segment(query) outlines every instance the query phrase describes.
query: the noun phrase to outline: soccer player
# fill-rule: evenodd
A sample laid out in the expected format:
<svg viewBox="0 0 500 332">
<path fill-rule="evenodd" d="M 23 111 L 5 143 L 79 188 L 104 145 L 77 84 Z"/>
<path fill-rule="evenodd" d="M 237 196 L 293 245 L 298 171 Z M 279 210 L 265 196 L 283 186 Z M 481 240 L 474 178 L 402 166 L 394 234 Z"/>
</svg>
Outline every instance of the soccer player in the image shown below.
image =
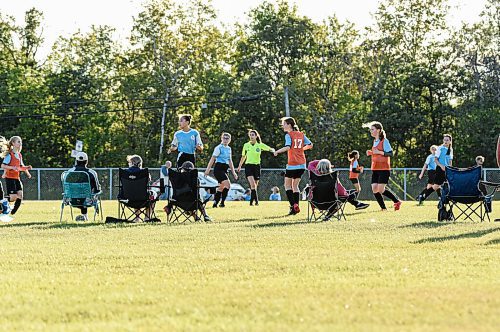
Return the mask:
<svg viewBox="0 0 500 332">
<path fill-rule="evenodd" d="M 361 189 L 359 182 L 359 176 L 361 172 L 362 174 L 364 170 L 364 166 L 359 165 L 359 158 L 360 156 L 358 151 L 356 150 L 352 150 L 348 155 L 348 159 L 350 162 L 350 167 L 349 178 L 351 182 L 354 186 L 358 194 L 360 193 Z"/>
<path fill-rule="evenodd" d="M 18 136 L 12 136 L 8 142 L 4 142 L 4 151 L 1 156 L 3 158 L 3 162 L 1 166 L 4 171 L 3 177 L 5 178 L 9 200 L 15 202 L 12 210 L 11 215 L 15 214 L 21 205 L 23 197 L 23 186 L 20 177 L 20 172 L 24 171 L 28 178 L 32 178 L 29 171 L 33 167 L 24 165 L 23 158 L 21 153 L 22 147 L 22 139 Z"/>
<path fill-rule="evenodd" d="M 214 175 L 219 184 L 214 199 L 213 208 L 221 207 L 221 208 L 225 207 L 225 203 L 230 187 L 230 181 L 228 175 L 228 169 L 231 169 L 234 179 L 238 179 L 232 159 L 232 151 L 229 145 L 231 141 L 231 134 L 224 132 L 221 136 L 221 143 L 215 147 L 214 151 L 205 171 L 205 175 L 208 176 L 212 167 L 215 162 L 214 171 Z"/>
<path fill-rule="evenodd" d="M 300 212 L 299 203 L 300 198 L 299 187 L 300 179 L 306 168 L 306 159 L 304 151 L 312 148 L 313 144 L 299 129 L 294 118 L 290 117 L 286 117 L 281 119 L 282 128 L 285 133 L 285 146 L 273 153 L 276 156 L 281 153 L 287 152 L 288 158 L 285 174 L 284 185 L 287 197 L 290 204 L 290 208 L 289 215 L 293 215 Z"/>
<path fill-rule="evenodd" d="M 431 154 L 427 157 L 423 167 L 419 175 L 419 179 L 422 179 L 425 172 L 427 170 L 428 181 L 425 189 L 421 192 L 417 198 L 419 205 L 422 205 L 424 200 L 431 195 L 434 190 L 433 185 L 435 180 L 436 170 L 436 165 L 434 157 L 437 149 L 437 145 L 431 145 L 430 150 Z"/>
<path fill-rule="evenodd" d="M 262 142 L 259 133 L 253 129 L 249 129 L 248 134 L 250 141 L 244 144 L 241 158 L 237 170 L 238 174 L 245 163 L 245 174 L 250 185 L 251 192 L 250 197 L 250 207 L 255 202 L 256 207 L 259 203 L 257 189 L 261 174 L 261 155 L 262 151 L 267 151 L 274 153 L 275 150 Z"/>
<path fill-rule="evenodd" d="M 190 127 L 192 119 L 192 116 L 188 114 L 180 114 L 179 117 L 179 129 L 174 135 L 174 137 L 170 147 L 167 152 L 169 154 L 174 151 L 178 150 L 177 165 L 178 169 L 185 161 L 189 161 L 196 165 L 195 161 L 196 161 L 195 155 L 196 151 L 203 152 L 203 144 L 200 135 L 198 131 Z"/>
<path fill-rule="evenodd" d="M 375 121 L 362 125 L 366 128 L 369 128 L 371 136 L 374 138 L 372 149 L 366 151 L 367 156 L 371 156 L 372 160 L 371 165 L 372 175 L 371 184 L 373 193 L 382 211 L 387 211 L 384 200 L 383 195 L 394 201 L 394 208 L 396 211 L 400 209 L 402 203 L 396 195 L 386 187 L 389 181 L 391 168 L 390 163 L 390 157 L 393 156 L 393 152 L 392 148 L 381 123 L 376 121 Z"/>
<path fill-rule="evenodd" d="M 433 189 L 437 192 L 438 196 L 441 196 L 440 188 L 446 179 L 445 172 L 445 166 L 451 166 L 453 158 L 452 137 L 450 134 L 443 134 L 443 144 L 438 147 L 435 154 L 434 159 L 437 166 L 433 187 Z"/>
</svg>

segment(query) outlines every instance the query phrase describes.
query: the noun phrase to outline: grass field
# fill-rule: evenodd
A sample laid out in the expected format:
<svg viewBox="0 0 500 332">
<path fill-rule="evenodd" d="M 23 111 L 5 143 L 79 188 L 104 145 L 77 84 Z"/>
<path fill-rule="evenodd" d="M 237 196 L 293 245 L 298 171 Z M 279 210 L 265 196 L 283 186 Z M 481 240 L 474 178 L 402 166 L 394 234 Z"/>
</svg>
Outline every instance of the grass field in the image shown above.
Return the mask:
<svg viewBox="0 0 500 332">
<path fill-rule="evenodd" d="M 226 209 L 208 209 L 216 223 L 183 225 L 149 224 L 107 225 L 100 223 L 58 223 L 59 202 L 33 202 L 24 203 L 12 223 L 0 225 L 0 330 L 132 330 L 150 331 L 191 330 L 202 331 L 239 330 L 281 331 L 286 330 L 318 331 L 347 330 L 380 331 L 498 331 L 500 323 L 500 224 L 492 222 L 476 223 L 469 222 L 437 223 L 435 202 L 419 208 L 412 202 L 404 203 L 401 211 L 378 212 L 374 205 L 360 213 L 347 206 L 347 221 L 305 223 L 306 213 L 291 217 L 281 216 L 288 210 L 285 202 L 264 202 L 252 208 L 241 202 L 228 202 Z M 116 202 L 104 202 L 104 214 L 116 216 Z M 500 205 L 497 201 L 492 217 L 499 217 Z"/>
</svg>

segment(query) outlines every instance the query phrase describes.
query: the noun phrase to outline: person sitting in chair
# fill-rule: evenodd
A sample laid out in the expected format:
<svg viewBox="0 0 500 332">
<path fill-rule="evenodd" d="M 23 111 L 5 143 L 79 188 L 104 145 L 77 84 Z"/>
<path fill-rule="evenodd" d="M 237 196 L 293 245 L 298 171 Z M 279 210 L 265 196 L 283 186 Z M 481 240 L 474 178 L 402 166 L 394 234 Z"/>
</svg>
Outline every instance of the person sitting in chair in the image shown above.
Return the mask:
<svg viewBox="0 0 500 332">
<path fill-rule="evenodd" d="M 88 162 L 88 155 L 84 152 L 78 152 L 75 158 L 76 159 L 75 166 L 68 171 L 72 172 L 76 171 L 88 173 L 89 176 L 92 193 L 97 193 L 101 190 L 100 185 L 97 174 L 94 170 L 87 168 Z M 79 207 L 81 211 L 80 215 L 76 216 L 75 221 L 87 221 L 88 217 L 87 213 L 88 211 L 87 207 L 78 205 L 83 203 L 82 199 L 73 199 L 72 205 Z"/>
<path fill-rule="evenodd" d="M 172 164 L 170 161 L 167 161 L 165 165 L 169 176 L 171 172 L 176 172 L 180 173 L 187 172 L 191 171 L 195 169 L 194 164 L 190 161 L 186 161 L 179 167 L 177 171 L 173 170 L 171 170 Z M 200 212 L 202 213 L 205 222 L 210 222 L 212 221 L 211 217 L 207 214 L 203 203 L 200 199 L 198 193 L 197 197 L 198 201 L 196 202 Z M 172 202 L 169 202 L 164 208 L 165 212 L 169 215 L 172 210 Z M 192 211 L 194 217 L 196 221 L 199 221 L 199 217 L 196 215 L 196 211 Z"/>
<path fill-rule="evenodd" d="M 347 201 L 354 206 L 355 206 L 356 210 L 366 209 L 369 205 L 369 204 L 361 202 L 357 200 L 357 194 L 356 190 L 347 191 L 343 185 L 337 179 L 337 191 L 339 197 L 347 197 Z M 333 167 L 331 163 L 328 159 L 323 159 L 319 160 L 314 160 L 309 163 L 308 170 L 319 176 L 328 174 L 333 172 Z"/>
<path fill-rule="evenodd" d="M 138 155 L 128 155 L 127 158 L 128 166 L 129 166 L 127 170 L 129 173 L 133 173 L 141 171 L 143 168 L 143 162 L 142 158 Z M 146 211 L 146 220 L 144 220 L 148 222 L 151 217 L 152 213 L 151 206 L 148 206 L 147 210 Z M 139 213 L 140 209 L 136 209 L 136 213 L 137 217 L 134 220 L 134 222 L 138 222 L 142 219 L 139 218 Z M 149 179 L 151 182 L 151 175 L 149 175 Z M 151 194 L 155 194 L 152 191 Z M 156 197 L 152 197 L 153 199 Z"/>
</svg>

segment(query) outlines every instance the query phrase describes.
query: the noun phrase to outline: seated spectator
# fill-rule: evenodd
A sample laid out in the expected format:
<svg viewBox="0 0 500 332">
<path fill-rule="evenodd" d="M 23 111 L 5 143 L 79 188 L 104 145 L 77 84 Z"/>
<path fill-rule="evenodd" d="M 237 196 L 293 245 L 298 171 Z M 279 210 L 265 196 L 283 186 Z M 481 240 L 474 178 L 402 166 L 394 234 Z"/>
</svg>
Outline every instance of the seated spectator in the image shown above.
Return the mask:
<svg viewBox="0 0 500 332">
<path fill-rule="evenodd" d="M 270 196 L 269 195 L 269 200 L 274 201 L 281 201 L 281 198 L 280 191 L 279 187 L 276 186 L 271 189 L 272 192 Z"/>
<path fill-rule="evenodd" d="M 485 158 L 482 156 L 477 156 L 475 159 L 477 167 L 478 166 L 483 166 Z"/>
<path fill-rule="evenodd" d="M 87 168 L 88 162 L 88 155 L 84 152 L 78 152 L 75 158 L 76 159 L 74 168 L 69 169 L 69 172 L 78 171 L 88 173 L 89 176 L 92 193 L 97 193 L 101 190 L 97 174 L 94 170 Z M 75 199 L 71 203 L 74 207 L 79 207 L 81 211 L 80 215 L 76 216 L 75 221 L 87 221 L 88 217 L 87 213 L 88 211 L 87 207 L 78 205 L 84 203 L 79 199 Z"/>
<path fill-rule="evenodd" d="M 131 173 L 138 172 L 142 169 L 143 169 L 143 162 L 142 158 L 138 155 L 128 155 L 127 158 L 128 166 L 129 166 L 127 170 Z M 152 211 L 151 212 L 151 207 L 148 207 L 146 211 L 146 220 L 144 221 L 148 221 L 151 217 Z M 139 216 L 137 216 L 134 221 L 135 222 L 139 222 L 140 220 Z M 136 209 L 137 214 L 139 213 L 140 209 Z M 151 182 L 151 175 L 149 175 L 149 179 Z M 155 193 L 151 192 L 152 195 L 155 195 Z M 153 200 L 156 197 L 152 197 Z"/>
<path fill-rule="evenodd" d="M 346 197 L 348 202 L 354 206 L 355 206 L 356 210 L 366 209 L 369 205 L 369 204 L 361 202 L 357 200 L 357 194 L 356 190 L 349 190 L 348 192 L 338 179 L 337 181 L 337 191 L 339 197 Z M 333 172 L 333 167 L 328 159 L 324 159 L 320 160 L 314 160 L 309 163 L 308 170 L 312 172 L 317 175 L 324 175 Z"/>
</svg>

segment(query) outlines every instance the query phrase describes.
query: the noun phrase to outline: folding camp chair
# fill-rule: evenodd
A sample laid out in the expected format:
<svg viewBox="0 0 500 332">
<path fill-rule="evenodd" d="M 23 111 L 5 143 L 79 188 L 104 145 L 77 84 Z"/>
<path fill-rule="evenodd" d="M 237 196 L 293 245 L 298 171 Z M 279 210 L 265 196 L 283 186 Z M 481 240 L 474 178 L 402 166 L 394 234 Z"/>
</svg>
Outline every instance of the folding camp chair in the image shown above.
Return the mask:
<svg viewBox="0 0 500 332">
<path fill-rule="evenodd" d="M 62 173 L 61 178 L 63 188 L 60 219 L 60 223 L 62 219 L 65 206 L 69 206 L 72 220 L 73 220 L 73 208 L 88 207 L 94 207 L 94 220 L 95 222 L 96 215 L 99 214 L 102 222 L 102 207 L 100 197 L 101 191 L 96 193 L 92 192 L 90 176 L 87 172 L 79 171 L 66 171 Z"/>
<path fill-rule="evenodd" d="M 202 221 L 203 213 L 206 204 L 210 198 L 210 196 L 206 199 L 203 202 L 200 197 L 200 187 L 198 177 L 198 171 L 194 169 L 177 170 L 169 169 L 168 173 L 170 184 L 167 188 L 167 192 L 171 194 L 167 197 L 168 203 L 165 209 L 167 213 L 167 222 L 172 223 L 178 222 L 183 223 L 187 221 Z M 213 188 L 207 188 L 211 194 L 215 193 L 215 187 Z"/>
<path fill-rule="evenodd" d="M 438 221 L 451 220 L 457 220 L 464 215 L 465 220 L 473 220 L 473 216 L 478 216 L 481 222 L 487 218 L 490 222 L 489 213 L 491 212 L 493 196 L 500 186 L 498 183 L 487 182 L 481 180 L 482 168 L 480 165 L 465 169 L 460 169 L 447 166 L 445 171 L 446 177 L 446 181 L 443 185 L 441 198 L 438 207 L 439 208 L 438 217 Z M 459 212 L 457 216 L 454 215 L 453 210 L 454 206 Z"/>
<path fill-rule="evenodd" d="M 160 188 L 160 194 L 164 192 L 164 185 L 162 180 L 160 180 L 160 186 L 155 186 L 149 185 L 150 179 L 148 168 L 141 169 L 136 172 L 130 172 L 129 170 L 120 168 L 119 171 L 119 188 L 118 199 L 119 203 L 118 210 L 119 221 L 124 222 L 132 222 L 138 220 L 146 222 L 160 222 L 155 213 L 154 209 L 160 195 L 158 195 L 151 190 L 153 188 Z M 149 210 L 150 215 L 147 214 Z"/>
<path fill-rule="evenodd" d="M 310 183 L 307 189 L 308 213 L 307 222 L 322 220 L 326 221 L 333 217 L 338 220 L 342 219 L 346 220 L 344 213 L 345 205 L 347 201 L 347 196 L 344 200 L 339 198 L 337 190 L 338 172 L 336 171 L 323 175 L 317 175 L 312 172 L 309 172 Z"/>
</svg>

